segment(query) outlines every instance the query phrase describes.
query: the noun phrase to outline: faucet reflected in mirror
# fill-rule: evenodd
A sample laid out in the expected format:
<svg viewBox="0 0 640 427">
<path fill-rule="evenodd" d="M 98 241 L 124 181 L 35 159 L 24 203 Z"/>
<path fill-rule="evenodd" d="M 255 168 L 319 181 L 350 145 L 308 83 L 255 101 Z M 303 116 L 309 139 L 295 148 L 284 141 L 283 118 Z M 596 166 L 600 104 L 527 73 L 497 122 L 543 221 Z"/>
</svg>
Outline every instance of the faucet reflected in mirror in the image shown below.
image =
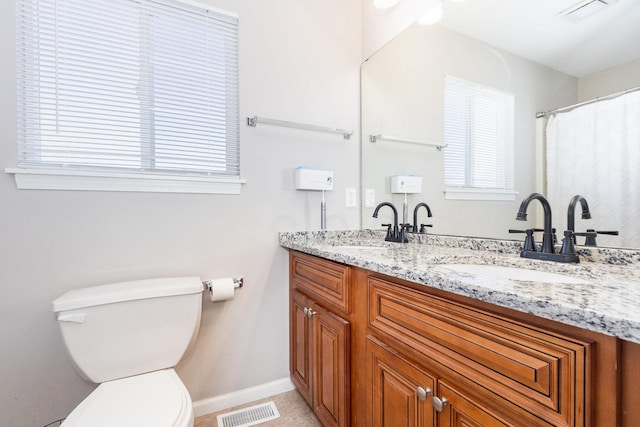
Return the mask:
<svg viewBox="0 0 640 427">
<path fill-rule="evenodd" d="M 575 233 L 575 208 L 577 203 L 580 202 L 582 210 L 582 219 L 591 219 L 591 215 L 588 204 L 585 198 L 580 195 L 575 195 L 570 201 L 568 208 L 567 215 L 567 229 L 573 233 L 572 240 L 575 245 L 577 243 Z"/>
<path fill-rule="evenodd" d="M 577 244 L 576 236 L 585 236 L 585 246 L 597 246 L 596 240 L 597 234 L 614 235 L 619 235 L 619 231 L 597 231 L 594 229 L 587 229 L 586 232 L 575 232 L 575 208 L 577 203 L 580 202 L 582 210 L 582 219 L 592 219 L 588 204 L 585 198 L 580 195 L 575 195 L 570 201 L 567 213 L 567 230 L 572 232 L 572 243 Z"/>
<path fill-rule="evenodd" d="M 433 217 L 430 207 L 426 203 L 422 202 L 416 205 L 414 209 L 413 216 L 413 224 L 412 228 L 411 228 L 413 232 L 426 233 L 426 227 L 433 227 L 433 224 L 420 224 L 420 226 L 418 229 L 418 212 L 420 207 L 424 207 L 427 211 L 427 217 Z"/>
<path fill-rule="evenodd" d="M 393 224 L 381 224 L 387 228 L 387 233 L 384 241 L 388 241 L 400 243 L 407 243 L 408 239 L 406 235 L 407 232 L 420 233 L 426 233 L 426 228 L 434 226 L 431 224 L 420 224 L 418 227 L 418 212 L 421 207 L 424 207 L 427 211 L 427 217 L 432 217 L 432 211 L 428 204 L 424 202 L 418 203 L 415 207 L 413 213 L 413 224 L 406 223 L 398 224 L 398 212 L 395 206 L 389 202 L 383 202 L 377 205 L 373 213 L 373 218 L 378 218 L 379 211 L 382 207 L 387 206 L 393 211 Z"/>
</svg>

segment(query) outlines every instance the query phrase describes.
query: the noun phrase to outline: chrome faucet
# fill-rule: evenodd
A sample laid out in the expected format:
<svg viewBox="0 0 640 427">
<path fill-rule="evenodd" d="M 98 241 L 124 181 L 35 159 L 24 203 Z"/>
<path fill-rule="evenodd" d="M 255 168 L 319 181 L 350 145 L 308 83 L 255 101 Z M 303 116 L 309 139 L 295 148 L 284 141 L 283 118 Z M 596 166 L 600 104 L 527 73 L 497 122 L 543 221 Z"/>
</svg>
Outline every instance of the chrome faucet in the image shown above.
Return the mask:
<svg viewBox="0 0 640 427">
<path fill-rule="evenodd" d="M 552 214 L 550 205 L 547 199 L 542 195 L 538 193 L 533 193 L 522 201 L 515 220 L 525 221 L 528 217 L 526 212 L 529 204 L 534 200 L 539 200 L 542 205 L 544 213 L 544 225 L 542 245 L 542 253 L 547 253 L 554 254 L 554 237 L 552 229 Z"/>
<path fill-rule="evenodd" d="M 382 224 L 387 226 L 387 234 L 384 241 L 389 241 L 393 242 L 404 243 L 408 242 L 405 232 L 404 227 L 399 230 L 398 223 L 398 213 L 396 207 L 392 204 L 388 202 L 381 202 L 375 209 L 373 215 L 374 218 L 377 218 L 379 210 L 384 206 L 387 206 L 391 208 L 393 212 L 394 221 L 393 224 Z"/>
<path fill-rule="evenodd" d="M 413 222 L 412 231 L 414 232 L 418 232 L 422 233 L 426 232 L 425 227 L 431 227 L 432 225 L 421 224 L 420 228 L 418 230 L 418 224 L 417 217 L 419 208 L 422 207 L 426 208 L 428 217 L 432 217 L 432 213 L 430 208 L 426 203 L 422 202 L 416 205 L 413 212 Z"/>
<path fill-rule="evenodd" d="M 591 219 L 591 215 L 588 204 L 585 198 L 580 195 L 575 195 L 570 201 L 568 208 L 567 215 L 567 230 L 572 231 L 572 239 L 574 244 L 578 243 L 576 240 L 575 229 L 575 208 L 577 203 L 580 202 L 582 210 L 582 219 Z"/>
</svg>

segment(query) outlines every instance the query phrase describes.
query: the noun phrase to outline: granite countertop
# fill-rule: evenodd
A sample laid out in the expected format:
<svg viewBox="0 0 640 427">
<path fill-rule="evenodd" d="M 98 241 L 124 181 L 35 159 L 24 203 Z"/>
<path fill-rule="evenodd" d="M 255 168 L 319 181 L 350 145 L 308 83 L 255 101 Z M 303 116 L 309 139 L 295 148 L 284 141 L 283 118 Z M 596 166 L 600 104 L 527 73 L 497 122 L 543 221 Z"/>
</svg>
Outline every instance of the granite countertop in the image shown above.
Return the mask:
<svg viewBox="0 0 640 427">
<path fill-rule="evenodd" d="M 522 244 L 518 241 L 411 234 L 409 243 L 403 244 L 384 242 L 384 232 L 369 230 L 349 230 L 345 231 L 285 232 L 279 234 L 280 246 L 402 279 L 571 325 L 640 343 L 640 250 L 577 247 L 581 263 L 570 264 L 521 258 L 519 254 Z M 559 274 L 568 276 L 566 283 L 553 282 L 516 280 L 488 274 L 452 270 L 447 264 L 479 264 L 521 268 Z"/>
</svg>

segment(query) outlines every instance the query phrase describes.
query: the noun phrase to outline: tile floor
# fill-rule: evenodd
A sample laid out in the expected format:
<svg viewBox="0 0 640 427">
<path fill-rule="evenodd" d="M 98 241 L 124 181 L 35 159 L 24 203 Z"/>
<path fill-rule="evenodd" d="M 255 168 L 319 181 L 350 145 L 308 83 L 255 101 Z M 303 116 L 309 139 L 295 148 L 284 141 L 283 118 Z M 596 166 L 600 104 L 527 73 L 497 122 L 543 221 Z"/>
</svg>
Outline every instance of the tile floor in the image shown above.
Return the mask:
<svg viewBox="0 0 640 427">
<path fill-rule="evenodd" d="M 220 414 L 270 401 L 274 401 L 281 416 L 277 419 L 259 424 L 261 426 L 284 426 L 307 427 L 321 427 L 321 425 L 313 413 L 311 409 L 296 390 L 287 392 L 257 401 L 199 417 L 195 419 L 194 427 L 218 427 L 216 417 Z"/>
</svg>

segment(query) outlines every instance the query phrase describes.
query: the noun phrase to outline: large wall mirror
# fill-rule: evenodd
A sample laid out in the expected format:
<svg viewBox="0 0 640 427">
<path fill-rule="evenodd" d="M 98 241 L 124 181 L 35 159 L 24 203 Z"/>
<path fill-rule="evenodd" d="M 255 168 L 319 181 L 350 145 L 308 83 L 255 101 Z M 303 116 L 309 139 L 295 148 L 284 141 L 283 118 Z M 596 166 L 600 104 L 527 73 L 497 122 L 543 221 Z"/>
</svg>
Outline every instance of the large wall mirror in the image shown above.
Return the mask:
<svg viewBox="0 0 640 427">
<path fill-rule="evenodd" d="M 413 207 L 425 201 L 433 213 L 433 218 L 427 218 L 425 209 L 419 212 L 418 222 L 434 225 L 428 232 L 440 234 L 515 239 L 522 238 L 507 232 L 511 228 L 529 228 L 541 221 L 541 210 L 532 206 L 528 223 L 514 221 L 520 202 L 532 192 L 546 192 L 546 154 L 545 149 L 546 119 L 536 119 L 537 112 L 547 112 L 640 86 L 640 4 L 635 0 L 618 0 L 600 11 L 583 10 L 578 12 L 584 16 L 564 18 L 557 15 L 576 4 L 576 0 L 549 0 L 530 2 L 506 0 L 468 0 L 462 3 L 443 0 L 444 16 L 439 24 L 428 26 L 412 24 L 362 64 L 362 228 L 377 229 L 390 220 L 390 212 L 380 212 L 379 218 L 371 217 L 375 206 L 382 201 L 392 202 L 402 214 L 403 201 L 407 200 L 409 222 L 413 222 Z M 444 86 L 447 75 L 509 93 L 514 95 L 514 155 L 515 195 L 511 197 L 470 196 L 462 199 L 448 197 L 444 191 L 444 151 L 436 147 L 444 143 Z M 391 176 L 415 175 L 423 177 L 421 193 L 404 195 L 391 193 Z M 576 215 L 576 230 L 614 228 L 595 207 L 607 201 L 589 201 L 592 206 L 592 220 L 586 221 Z M 566 226 L 568 200 L 551 200 L 554 222 L 560 236 Z M 640 247 L 640 243 L 624 238 L 624 228 L 618 227 L 622 236 L 598 236 L 598 246 Z M 595 0 L 590 7 L 606 6 L 603 0 Z M 640 194 L 630 193 L 627 198 L 639 198 Z M 566 167 L 572 167 L 572 159 L 566 159 Z M 639 172 L 633 179 L 640 180 Z"/>
</svg>

